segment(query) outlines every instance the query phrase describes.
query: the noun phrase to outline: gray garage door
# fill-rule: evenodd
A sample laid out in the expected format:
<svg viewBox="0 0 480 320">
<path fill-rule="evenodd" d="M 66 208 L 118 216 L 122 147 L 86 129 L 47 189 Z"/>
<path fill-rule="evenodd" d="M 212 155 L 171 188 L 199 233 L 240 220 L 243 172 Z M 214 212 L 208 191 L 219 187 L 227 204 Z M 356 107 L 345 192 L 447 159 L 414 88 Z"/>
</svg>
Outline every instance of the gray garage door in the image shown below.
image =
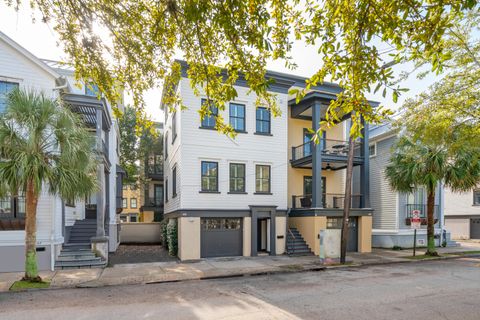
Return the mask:
<svg viewBox="0 0 480 320">
<path fill-rule="evenodd" d="M 470 238 L 473 239 L 480 239 L 480 218 L 472 218 L 470 221 Z"/>
<path fill-rule="evenodd" d="M 355 217 L 350 217 L 349 220 L 349 227 L 347 247 L 347 251 L 350 252 L 354 252 L 358 251 L 358 230 L 357 223 L 358 219 Z M 343 218 L 333 217 L 328 217 L 327 220 L 327 229 L 340 229 L 342 228 L 342 224 Z"/>
<path fill-rule="evenodd" d="M 242 218 L 202 218 L 201 223 L 201 258 L 212 257 L 239 256 L 243 255 L 243 243 Z"/>
</svg>

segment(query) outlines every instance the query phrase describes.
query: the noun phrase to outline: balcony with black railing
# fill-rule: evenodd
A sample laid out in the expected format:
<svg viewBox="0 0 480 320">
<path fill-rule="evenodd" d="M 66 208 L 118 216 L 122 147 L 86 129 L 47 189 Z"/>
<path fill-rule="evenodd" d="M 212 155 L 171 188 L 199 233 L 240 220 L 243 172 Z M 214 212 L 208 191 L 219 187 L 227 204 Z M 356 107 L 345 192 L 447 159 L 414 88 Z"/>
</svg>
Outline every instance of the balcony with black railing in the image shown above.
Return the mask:
<svg viewBox="0 0 480 320">
<path fill-rule="evenodd" d="M 421 220 L 421 225 L 427 225 L 427 215 L 428 217 L 427 210 L 427 205 L 425 204 L 407 204 L 405 205 L 406 215 L 406 225 L 411 225 L 411 221 L 413 217 L 414 213 L 418 213 L 419 216 Z M 434 223 L 435 225 L 438 221 L 439 213 L 439 207 L 438 205 L 434 205 Z"/>
<path fill-rule="evenodd" d="M 151 164 L 146 166 L 146 175 L 150 178 L 156 180 L 162 180 L 163 178 L 163 164 Z"/>
<path fill-rule="evenodd" d="M 335 163 L 346 163 L 348 155 L 349 149 L 348 141 L 329 139 L 322 139 L 317 145 L 314 141 L 309 141 L 298 146 L 293 146 L 291 152 L 291 162 L 294 167 L 312 163 L 312 155 L 315 148 L 322 148 L 322 162 Z M 361 164 L 363 157 L 359 156 L 360 152 L 360 143 L 355 141 L 354 147 L 354 151 L 359 151 L 354 153 L 354 164 Z"/>
<path fill-rule="evenodd" d="M 326 209 L 343 209 L 344 207 L 345 195 L 343 194 L 324 193 L 322 196 L 322 207 Z M 312 207 L 312 195 L 292 195 L 292 209 L 308 209 Z M 358 194 L 352 194 L 351 197 L 351 208 L 356 209 L 361 209 L 362 195 Z"/>
</svg>

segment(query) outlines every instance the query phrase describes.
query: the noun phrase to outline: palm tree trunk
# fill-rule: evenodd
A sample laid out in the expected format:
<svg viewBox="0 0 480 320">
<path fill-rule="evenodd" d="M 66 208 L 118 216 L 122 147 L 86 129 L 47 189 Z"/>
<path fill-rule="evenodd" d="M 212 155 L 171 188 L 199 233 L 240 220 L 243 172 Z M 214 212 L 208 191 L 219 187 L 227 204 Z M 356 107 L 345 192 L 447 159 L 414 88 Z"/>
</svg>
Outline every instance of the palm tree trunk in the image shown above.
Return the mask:
<svg viewBox="0 0 480 320">
<path fill-rule="evenodd" d="M 435 192 L 435 188 L 428 190 L 427 201 L 427 236 L 428 246 L 427 250 L 426 255 L 437 256 L 438 254 L 436 251 L 435 247 L 434 230 L 434 214 Z"/>
<path fill-rule="evenodd" d="M 350 136 L 349 141 L 348 157 L 347 164 L 347 168 L 345 186 L 345 194 L 344 203 L 343 218 L 341 234 L 341 244 L 340 261 L 343 265 L 346 261 L 346 256 L 348 237 L 348 226 L 351 204 L 351 195 L 352 183 L 353 169 L 354 147 L 355 139 Z"/>
<path fill-rule="evenodd" d="M 26 193 L 25 197 L 26 203 L 26 220 L 25 224 L 26 238 L 25 255 L 26 253 L 25 262 L 25 275 L 23 280 L 32 281 L 42 281 L 38 274 L 38 270 L 36 254 L 36 216 L 37 210 L 38 196 L 34 184 L 33 179 L 29 179 L 27 183 Z"/>
</svg>

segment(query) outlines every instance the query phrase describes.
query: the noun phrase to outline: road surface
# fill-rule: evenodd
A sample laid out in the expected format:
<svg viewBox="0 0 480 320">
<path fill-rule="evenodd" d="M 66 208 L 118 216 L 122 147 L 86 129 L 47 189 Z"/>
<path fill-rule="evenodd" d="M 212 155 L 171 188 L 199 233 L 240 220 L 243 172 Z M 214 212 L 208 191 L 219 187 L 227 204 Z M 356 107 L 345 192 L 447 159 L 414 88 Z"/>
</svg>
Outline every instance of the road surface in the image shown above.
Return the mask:
<svg viewBox="0 0 480 320">
<path fill-rule="evenodd" d="M 409 319 L 449 319 L 480 320 L 480 258 L 463 258 L 463 259 L 387 265 L 324 271 L 185 282 L 83 289 L 69 289 L 0 294 L 0 319 L 16 320 L 111 319 L 119 320 L 126 319 L 340 319 Z"/>
</svg>

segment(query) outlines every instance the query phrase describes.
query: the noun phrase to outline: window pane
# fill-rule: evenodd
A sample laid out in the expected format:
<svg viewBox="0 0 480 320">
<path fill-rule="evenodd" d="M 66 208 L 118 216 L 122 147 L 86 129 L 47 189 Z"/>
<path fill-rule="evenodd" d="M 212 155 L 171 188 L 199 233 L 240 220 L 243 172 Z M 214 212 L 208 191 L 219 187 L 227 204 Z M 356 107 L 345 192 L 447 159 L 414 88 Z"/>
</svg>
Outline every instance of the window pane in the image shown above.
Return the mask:
<svg viewBox="0 0 480 320">
<path fill-rule="evenodd" d="M 202 162 L 201 173 L 201 190 L 204 191 L 217 191 L 218 189 L 217 183 L 218 167 L 218 163 L 214 162 Z"/>
<path fill-rule="evenodd" d="M 474 193 L 474 205 L 480 205 L 480 190 L 475 190 Z"/>
<path fill-rule="evenodd" d="M 270 166 L 262 165 L 257 165 L 256 168 L 256 192 L 270 192 Z"/>
<path fill-rule="evenodd" d="M 215 127 L 216 121 L 215 117 L 218 113 L 218 108 L 213 105 L 211 101 L 209 106 L 208 108 L 209 112 L 205 114 L 204 118 L 202 120 L 202 127 L 206 127 L 211 128 Z M 206 99 L 202 99 L 202 106 L 207 104 L 209 103 Z"/>
</svg>

